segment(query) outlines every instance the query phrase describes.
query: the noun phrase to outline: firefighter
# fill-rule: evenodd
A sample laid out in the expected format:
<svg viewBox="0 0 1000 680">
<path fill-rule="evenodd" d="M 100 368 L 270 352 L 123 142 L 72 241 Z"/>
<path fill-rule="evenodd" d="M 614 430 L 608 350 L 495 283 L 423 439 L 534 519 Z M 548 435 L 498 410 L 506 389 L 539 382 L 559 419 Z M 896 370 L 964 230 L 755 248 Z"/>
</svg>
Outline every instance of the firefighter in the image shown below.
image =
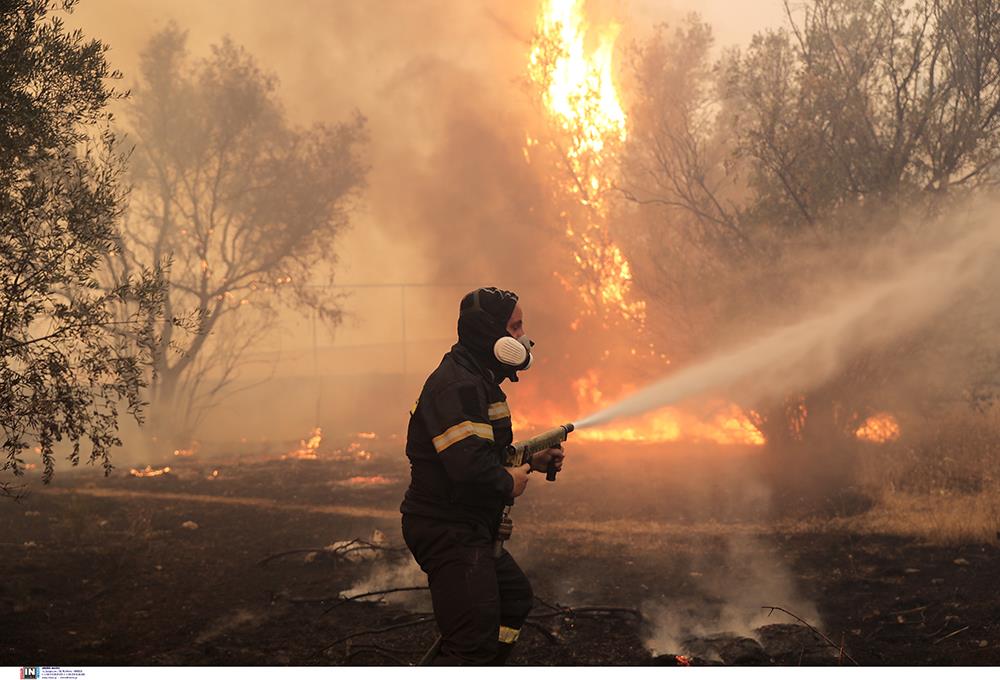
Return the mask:
<svg viewBox="0 0 1000 680">
<path fill-rule="evenodd" d="M 564 454 L 560 447 L 536 453 L 530 463 L 516 469 L 502 466 L 504 450 L 512 441 L 511 414 L 500 386 L 502 380 L 518 381 L 517 373 L 531 366 L 533 344 L 524 334 L 523 314 L 516 294 L 495 288 L 480 288 L 461 299 L 457 341 L 426 381 L 409 419 L 406 450 L 411 466 L 411 481 L 401 506 L 403 539 L 428 578 L 436 621 L 441 634 L 440 650 L 433 663 L 443 665 L 503 665 L 534 602 L 529 581 L 506 549 L 495 559 L 494 542 L 504 506 L 525 491 L 531 470 L 545 471 L 550 462 L 561 470 Z"/>
</svg>

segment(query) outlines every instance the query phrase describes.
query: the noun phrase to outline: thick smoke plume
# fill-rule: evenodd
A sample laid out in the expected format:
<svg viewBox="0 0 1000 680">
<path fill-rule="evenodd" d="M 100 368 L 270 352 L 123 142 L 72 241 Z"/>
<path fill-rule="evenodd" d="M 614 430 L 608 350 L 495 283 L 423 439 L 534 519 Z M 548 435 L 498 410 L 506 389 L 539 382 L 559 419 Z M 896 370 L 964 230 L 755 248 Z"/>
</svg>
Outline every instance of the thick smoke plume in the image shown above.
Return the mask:
<svg viewBox="0 0 1000 680">
<path fill-rule="evenodd" d="M 949 307 L 964 291 L 983 282 L 1000 250 L 1000 224 L 986 217 L 992 206 L 984 206 L 951 243 L 904 258 L 898 254 L 908 249 L 899 245 L 881 252 L 886 262 L 898 262 L 887 275 L 837 295 L 833 302 L 821 301 L 814 308 L 828 310 L 782 327 L 751 342 L 681 370 L 576 423 L 581 429 L 636 415 L 705 394 L 721 393 L 751 405 L 824 384 L 858 354 L 877 348 L 921 326 Z"/>
</svg>

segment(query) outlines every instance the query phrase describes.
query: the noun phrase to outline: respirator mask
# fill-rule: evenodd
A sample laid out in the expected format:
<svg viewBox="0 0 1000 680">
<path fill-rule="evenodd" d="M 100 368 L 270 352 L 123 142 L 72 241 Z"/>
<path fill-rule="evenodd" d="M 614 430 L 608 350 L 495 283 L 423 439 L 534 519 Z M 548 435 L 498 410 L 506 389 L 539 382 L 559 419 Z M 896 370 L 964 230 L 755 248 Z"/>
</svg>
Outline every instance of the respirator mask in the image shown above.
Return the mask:
<svg viewBox="0 0 1000 680">
<path fill-rule="evenodd" d="M 493 346 L 494 356 L 504 365 L 513 367 L 517 370 L 526 370 L 531 367 L 533 360 L 532 347 L 536 344 L 526 336 L 515 338 L 508 335 L 498 339 Z"/>
</svg>

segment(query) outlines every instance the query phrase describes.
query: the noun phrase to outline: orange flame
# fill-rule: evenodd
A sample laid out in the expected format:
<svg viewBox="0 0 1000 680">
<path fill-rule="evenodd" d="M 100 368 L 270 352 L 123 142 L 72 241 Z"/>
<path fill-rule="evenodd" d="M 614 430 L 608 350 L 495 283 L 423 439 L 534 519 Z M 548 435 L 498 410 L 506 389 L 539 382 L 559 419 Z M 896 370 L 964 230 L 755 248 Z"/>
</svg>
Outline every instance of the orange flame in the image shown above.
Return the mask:
<svg viewBox="0 0 1000 680">
<path fill-rule="evenodd" d="M 557 275 L 567 289 L 581 292 L 585 316 L 601 315 L 601 321 L 625 321 L 639 336 L 645 324 L 646 303 L 634 295 L 632 266 L 622 249 L 611 239 L 609 195 L 617 182 L 617 160 L 628 137 L 628 120 L 615 85 L 613 56 L 621 27 L 614 23 L 599 27 L 590 25 L 584 13 L 584 0 L 543 0 L 536 23 L 536 33 L 528 57 L 528 76 L 539 94 L 540 102 L 551 125 L 549 146 L 561 156 L 551 175 L 558 198 L 584 209 L 567 208 L 562 214 L 565 233 L 572 244 L 577 275 L 570 280 Z M 661 442 L 687 440 L 760 445 L 765 439 L 737 406 L 717 405 L 712 414 L 702 418 L 669 407 L 622 424 L 579 431 L 573 438 L 595 441 Z M 598 373 L 590 371 L 572 383 L 579 414 L 596 411 L 635 388 L 627 385 L 617 387 L 613 395 L 600 390 Z M 539 402 L 530 410 L 532 423 L 567 422 L 564 412 Z M 541 141 L 529 133 L 523 151 L 529 163 Z M 649 357 L 667 359 L 650 345 Z M 582 327 L 580 318 L 569 326 L 574 332 Z M 517 421 L 514 426 L 534 430 L 525 422 Z"/>
<path fill-rule="evenodd" d="M 171 468 L 168 466 L 161 468 L 154 468 L 149 465 L 142 469 L 131 468 L 130 473 L 132 476 L 141 478 L 161 476 L 170 472 Z"/>
<path fill-rule="evenodd" d="M 601 427 L 578 430 L 573 434 L 573 440 L 607 442 L 637 442 L 648 443 L 686 441 L 759 446 L 765 443 L 764 437 L 740 408 L 733 404 L 716 403 L 711 405 L 704 417 L 672 407 L 666 407 L 630 420 Z M 590 370 L 585 374 L 571 383 L 576 402 L 576 414 L 590 413 L 602 409 L 635 389 L 634 385 L 622 385 L 612 394 L 601 389 L 600 376 L 596 370 Z M 528 407 L 529 418 L 525 420 L 517 419 L 512 422 L 515 432 L 529 432 L 572 420 L 557 407 L 547 408 L 543 403 Z"/>
<path fill-rule="evenodd" d="M 339 449 L 337 451 L 338 457 L 347 460 L 365 461 L 373 459 L 373 453 L 365 448 L 360 442 L 352 442 L 347 446 L 346 451 Z"/>
<path fill-rule="evenodd" d="M 320 427 L 316 427 L 312 431 L 308 440 L 300 440 L 300 445 L 298 449 L 289 452 L 282 457 L 282 459 L 309 460 L 318 460 L 317 451 L 322 441 L 322 431 Z"/>
<path fill-rule="evenodd" d="M 369 476 L 354 476 L 336 483 L 337 486 L 360 487 L 372 487 L 389 485 L 394 483 L 393 479 L 380 475 L 373 475 Z"/>
<path fill-rule="evenodd" d="M 585 301 L 589 314 L 601 309 L 615 312 L 626 320 L 643 321 L 646 303 L 631 298 L 632 273 L 628 260 L 608 234 L 606 193 L 614 187 L 614 161 L 618 151 L 627 138 L 627 120 L 613 80 L 613 51 L 621 26 L 612 24 L 596 32 L 596 48 L 587 50 L 587 38 L 592 32 L 583 14 L 583 0 L 544 0 L 537 22 L 537 31 L 529 55 L 528 77 L 540 91 L 542 105 L 557 129 L 560 140 L 555 145 L 561 153 L 570 176 L 558 181 L 560 191 L 588 209 L 585 224 L 565 224 L 565 233 L 575 244 L 574 258 L 584 281 Z M 530 149 L 539 142 L 528 135 L 524 149 L 526 158 L 531 159 Z M 569 290 L 580 289 L 579 283 L 561 280 Z"/>
<path fill-rule="evenodd" d="M 863 440 L 878 443 L 883 443 L 897 440 L 901 434 L 901 430 L 897 420 L 890 414 L 886 413 L 880 413 L 867 418 L 865 421 L 855 432 L 856 437 Z"/>
<path fill-rule="evenodd" d="M 173 455 L 176 457 L 190 457 L 194 456 L 197 451 L 199 447 L 199 442 L 194 442 L 189 448 L 179 449 L 174 450 Z"/>
<path fill-rule="evenodd" d="M 602 153 L 614 142 L 624 142 L 627 135 L 625 114 L 618 99 L 612 76 L 612 58 L 614 45 L 621 28 L 614 23 L 599 34 L 597 48 L 588 53 L 585 42 L 589 27 L 583 16 L 582 0 L 549 0 L 544 3 L 537 22 L 537 33 L 529 58 L 529 75 L 534 82 L 543 87 L 542 100 L 547 111 L 566 132 L 573 136 L 573 145 L 566 151 L 579 175 L 583 175 L 588 166 L 602 165 Z M 584 174 L 585 184 L 575 188 L 588 194 L 607 187 L 608 176 L 594 172 Z"/>
<path fill-rule="evenodd" d="M 574 434 L 575 438 L 586 441 L 615 442 L 639 442 L 648 443 L 685 441 L 696 442 L 713 442 L 718 444 L 759 446 L 765 443 L 764 437 L 741 410 L 733 404 L 716 410 L 715 414 L 704 419 L 674 408 L 666 407 L 624 424 L 581 430 Z"/>
</svg>

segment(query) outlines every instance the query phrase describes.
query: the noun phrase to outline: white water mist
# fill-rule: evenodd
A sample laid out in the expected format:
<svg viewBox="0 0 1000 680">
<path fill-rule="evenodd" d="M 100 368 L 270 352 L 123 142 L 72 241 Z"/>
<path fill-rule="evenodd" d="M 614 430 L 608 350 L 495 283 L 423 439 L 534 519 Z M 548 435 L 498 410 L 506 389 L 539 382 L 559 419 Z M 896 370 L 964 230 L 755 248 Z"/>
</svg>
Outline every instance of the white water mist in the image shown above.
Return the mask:
<svg viewBox="0 0 1000 680">
<path fill-rule="evenodd" d="M 918 327 L 942 311 L 968 287 L 980 282 L 997 262 L 1000 251 L 1000 225 L 994 220 L 981 221 L 945 247 L 912 259 L 906 266 L 898 266 L 887 276 L 838 299 L 826 312 L 782 328 L 746 344 L 679 371 L 632 394 L 613 405 L 577 421 L 576 428 L 590 427 L 637 415 L 704 394 L 723 392 L 748 404 L 817 386 L 832 376 L 852 358 Z M 996 212 L 996 205 L 990 205 L 985 213 Z"/>
</svg>

